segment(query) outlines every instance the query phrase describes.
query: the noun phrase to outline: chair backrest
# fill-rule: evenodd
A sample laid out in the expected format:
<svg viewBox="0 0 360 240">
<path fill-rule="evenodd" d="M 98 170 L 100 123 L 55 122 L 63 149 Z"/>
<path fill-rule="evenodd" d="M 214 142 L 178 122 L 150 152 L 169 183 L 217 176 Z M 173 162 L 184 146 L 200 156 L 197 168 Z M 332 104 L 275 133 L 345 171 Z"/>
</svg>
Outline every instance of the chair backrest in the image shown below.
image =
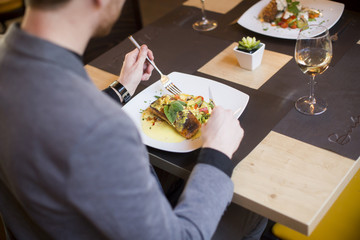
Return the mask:
<svg viewBox="0 0 360 240">
<path fill-rule="evenodd" d="M 7 26 L 6 21 L 7 21 L 21 17 L 24 14 L 25 10 L 25 5 L 24 0 L 0 0 L 0 22 L 2 29 L 1 33 L 5 33 L 7 29 Z"/>
<path fill-rule="evenodd" d="M 12 240 L 12 237 L 11 239 L 10 235 L 7 230 L 5 223 L 1 214 L 0 212 L 0 239 L 5 240 Z"/>
<path fill-rule="evenodd" d="M 25 6 L 24 0 L 0 0 L 0 16 L 5 16 L 10 13 L 15 17 L 17 17 L 21 15 L 19 14 L 24 12 Z M 16 16 L 15 15 L 16 13 Z"/>
<path fill-rule="evenodd" d="M 0 171 L 0 212 L 2 216 L 1 221 L 4 226 L 4 231 L 8 230 L 7 231 L 7 239 L 13 239 L 13 237 L 18 240 L 27 239 L 31 240 L 48 239 L 52 239 L 35 223 L 34 223 L 14 196 L 5 185 L 2 179 Z"/>
<path fill-rule="evenodd" d="M 24 7 L 24 1 L 22 0 L 0 0 L 0 13 L 12 11 L 16 9 L 18 9 Z"/>
</svg>

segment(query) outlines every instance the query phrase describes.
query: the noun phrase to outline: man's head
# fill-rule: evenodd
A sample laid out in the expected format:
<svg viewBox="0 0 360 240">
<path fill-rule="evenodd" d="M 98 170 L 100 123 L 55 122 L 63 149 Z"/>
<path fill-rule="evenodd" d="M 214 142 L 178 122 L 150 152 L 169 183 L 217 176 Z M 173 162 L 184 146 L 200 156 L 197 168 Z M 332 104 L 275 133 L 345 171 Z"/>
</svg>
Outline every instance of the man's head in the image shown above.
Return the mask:
<svg viewBox="0 0 360 240">
<path fill-rule="evenodd" d="M 125 0 L 26 0 L 26 11 L 23 20 L 21 24 L 21 28 L 28 33 L 56 44 L 79 54 L 83 54 L 91 37 L 99 36 L 103 36 L 109 33 L 113 25 L 119 16 Z"/>
<path fill-rule="evenodd" d="M 93 36 L 104 36 L 110 33 L 112 27 L 115 22 L 118 18 L 121 12 L 125 0 L 26 0 L 26 6 L 35 9 L 42 11 L 55 11 L 59 10 L 63 8 L 75 6 L 79 8 L 80 4 L 72 4 L 76 1 L 81 1 L 88 6 L 92 6 L 92 9 L 98 13 L 97 21 L 94 25 L 94 31 Z M 83 12 L 84 8 L 77 10 Z"/>
<path fill-rule="evenodd" d="M 104 36 L 109 34 L 114 24 L 119 17 L 125 0 L 109 0 L 109 3 L 105 6 L 104 10 L 100 13 L 100 21 L 98 27 L 95 29 L 94 36 Z"/>
</svg>

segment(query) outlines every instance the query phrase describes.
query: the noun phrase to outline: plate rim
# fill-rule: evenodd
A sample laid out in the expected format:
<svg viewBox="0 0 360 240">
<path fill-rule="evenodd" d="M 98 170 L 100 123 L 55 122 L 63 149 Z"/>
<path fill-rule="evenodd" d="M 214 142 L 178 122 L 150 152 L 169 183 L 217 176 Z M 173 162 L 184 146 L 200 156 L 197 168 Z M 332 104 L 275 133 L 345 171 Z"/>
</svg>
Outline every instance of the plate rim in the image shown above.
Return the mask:
<svg viewBox="0 0 360 240">
<path fill-rule="evenodd" d="M 248 24 L 246 24 L 247 21 L 245 19 L 246 15 L 249 15 L 251 11 L 253 11 L 255 7 L 261 6 L 270 0 L 260 0 L 260 1 L 256 3 L 246 10 L 239 18 L 237 22 L 239 25 L 250 31 L 263 35 L 267 36 L 281 39 L 296 40 L 297 36 L 296 37 L 283 35 L 281 32 L 276 34 L 269 34 L 269 32 L 251 29 Z M 325 2 L 332 5 L 333 6 L 337 6 L 341 9 L 336 17 L 336 18 L 329 26 L 325 26 L 329 29 L 335 25 L 338 22 L 342 15 L 344 11 L 345 6 L 343 3 L 331 1 L 329 0 L 300 0 L 300 3 L 305 2 L 311 2 L 309 1 L 316 2 Z M 289 31 L 293 31 L 295 30 L 299 31 L 299 29 L 285 29 Z M 283 29 L 278 29 L 281 30 Z"/>
<path fill-rule="evenodd" d="M 170 152 L 185 153 L 190 152 L 201 148 L 202 142 L 199 143 L 200 139 L 198 140 L 183 140 L 186 141 L 196 141 L 193 148 L 187 148 L 176 146 L 177 143 L 168 143 L 159 141 L 151 138 L 144 133 L 143 132 L 141 126 L 141 113 L 137 110 L 142 110 L 140 105 L 136 110 L 130 109 L 132 105 L 143 100 L 139 97 L 145 97 L 148 95 L 147 91 L 151 91 L 152 89 L 157 87 L 161 87 L 164 94 L 168 92 L 163 88 L 159 79 L 150 85 L 140 92 L 126 104 L 122 108 L 129 117 L 133 122 L 138 130 L 141 137 L 143 143 L 147 146 L 155 148 L 161 150 Z M 182 77 L 186 76 L 191 78 L 191 80 L 195 78 L 196 79 L 207 82 L 212 84 L 207 85 L 217 84 L 221 85 L 226 88 L 231 89 L 239 95 L 243 101 L 243 102 L 238 105 L 242 107 L 242 111 L 239 112 L 237 118 L 239 118 L 245 109 L 248 104 L 250 97 L 249 95 L 237 89 L 227 85 L 214 80 L 209 79 L 205 77 L 198 76 L 191 74 L 178 72 L 174 71 L 167 75 L 171 78 L 177 75 Z M 138 117 L 135 116 L 137 111 L 139 112 Z M 157 143 L 159 144 L 154 144 L 154 142 Z"/>
</svg>

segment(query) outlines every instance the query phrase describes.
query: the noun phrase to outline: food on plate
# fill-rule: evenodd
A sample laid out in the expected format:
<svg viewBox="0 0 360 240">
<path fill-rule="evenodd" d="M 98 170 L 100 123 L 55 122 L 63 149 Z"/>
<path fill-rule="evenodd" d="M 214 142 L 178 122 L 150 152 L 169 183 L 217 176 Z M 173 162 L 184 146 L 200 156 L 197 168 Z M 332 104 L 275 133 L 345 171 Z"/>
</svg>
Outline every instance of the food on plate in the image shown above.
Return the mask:
<svg viewBox="0 0 360 240">
<path fill-rule="evenodd" d="M 274 26 L 278 26 L 282 28 L 290 28 L 292 29 L 301 28 L 308 25 L 308 21 L 313 21 L 321 15 L 320 11 L 314 9 L 310 9 L 305 7 L 302 7 L 299 1 L 289 0 L 271 0 L 262 10 L 259 15 L 259 20 L 263 22 L 267 22 Z"/>
<path fill-rule="evenodd" d="M 276 16 L 278 12 L 276 0 L 271 0 L 267 6 L 263 9 L 262 10 L 259 15 L 259 19 L 262 21 L 266 22 L 270 22 L 274 21 Z"/>
<path fill-rule="evenodd" d="M 154 126 L 158 120 L 162 120 L 167 122 L 171 126 L 182 136 L 188 139 L 193 137 L 197 133 L 201 127 L 201 124 L 206 123 L 209 118 L 214 107 L 211 103 L 205 102 L 203 96 L 197 96 L 186 94 L 182 94 L 178 95 L 165 95 L 152 102 L 147 110 L 153 114 L 156 118 L 148 117 L 144 120 L 149 121 L 153 121 Z"/>
</svg>

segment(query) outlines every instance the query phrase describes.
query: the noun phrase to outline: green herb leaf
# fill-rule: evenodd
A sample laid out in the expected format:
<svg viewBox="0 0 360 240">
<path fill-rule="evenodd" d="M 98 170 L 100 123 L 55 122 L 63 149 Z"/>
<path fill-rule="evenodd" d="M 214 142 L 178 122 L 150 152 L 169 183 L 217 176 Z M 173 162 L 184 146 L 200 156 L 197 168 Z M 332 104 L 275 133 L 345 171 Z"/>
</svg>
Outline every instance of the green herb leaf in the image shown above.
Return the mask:
<svg viewBox="0 0 360 240">
<path fill-rule="evenodd" d="M 178 112 L 182 111 L 184 109 L 183 106 L 184 102 L 180 101 L 174 101 L 164 107 L 164 112 L 166 116 L 170 123 L 174 123 L 176 119 L 177 113 Z"/>
<path fill-rule="evenodd" d="M 286 2 L 288 2 L 287 10 L 292 13 L 296 16 L 298 15 L 299 11 L 298 7 L 296 6 L 299 5 L 299 2 L 297 1 L 292 2 L 291 0 Z"/>
<path fill-rule="evenodd" d="M 169 121 L 169 122 L 173 123 L 175 120 L 176 114 L 174 118 L 173 114 L 169 111 L 170 106 L 169 108 L 170 105 L 166 105 L 164 108 L 164 113 Z"/>
<path fill-rule="evenodd" d="M 179 100 L 176 102 L 180 102 L 179 103 L 184 106 L 188 105 L 184 102 Z"/>
<path fill-rule="evenodd" d="M 175 101 L 170 103 L 170 108 L 172 108 L 172 110 L 178 112 L 178 111 L 182 111 L 183 109 L 183 104 L 185 104 L 184 102 L 180 101 Z"/>
</svg>

